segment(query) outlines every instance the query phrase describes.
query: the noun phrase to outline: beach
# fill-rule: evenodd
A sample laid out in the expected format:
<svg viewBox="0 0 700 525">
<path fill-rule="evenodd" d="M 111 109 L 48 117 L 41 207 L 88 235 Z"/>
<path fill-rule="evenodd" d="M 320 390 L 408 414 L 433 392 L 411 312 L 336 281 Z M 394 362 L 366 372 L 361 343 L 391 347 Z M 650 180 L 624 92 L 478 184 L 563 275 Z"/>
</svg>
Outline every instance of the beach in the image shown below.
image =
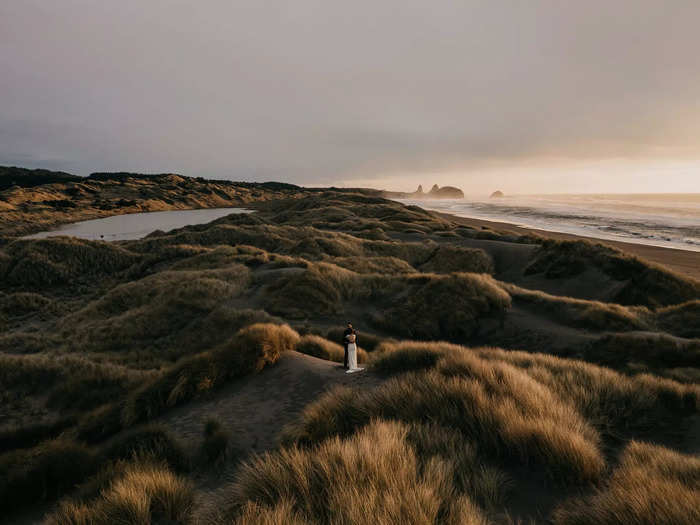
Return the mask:
<svg viewBox="0 0 700 525">
<path fill-rule="evenodd" d="M 464 225 L 476 228 L 486 228 L 503 232 L 508 232 L 520 235 L 534 234 L 550 238 L 566 240 L 586 240 L 611 246 L 628 253 L 645 259 L 651 262 L 665 266 L 670 269 L 696 279 L 700 279 L 700 252 L 642 244 L 604 239 L 565 233 L 556 232 L 524 227 L 512 224 L 481 219 L 461 217 L 449 213 L 435 212 L 442 216 Z"/>
</svg>

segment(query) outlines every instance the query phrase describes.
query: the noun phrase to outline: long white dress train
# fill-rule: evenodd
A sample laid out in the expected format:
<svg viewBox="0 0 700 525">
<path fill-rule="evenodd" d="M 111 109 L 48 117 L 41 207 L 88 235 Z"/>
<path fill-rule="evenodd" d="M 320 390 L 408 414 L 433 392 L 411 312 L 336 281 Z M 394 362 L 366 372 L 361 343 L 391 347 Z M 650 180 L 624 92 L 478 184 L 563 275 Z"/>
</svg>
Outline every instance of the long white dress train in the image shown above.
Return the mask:
<svg viewBox="0 0 700 525">
<path fill-rule="evenodd" d="M 348 343 L 348 369 L 345 373 L 351 373 L 362 370 L 364 369 L 357 366 L 357 347 L 355 343 Z"/>
</svg>

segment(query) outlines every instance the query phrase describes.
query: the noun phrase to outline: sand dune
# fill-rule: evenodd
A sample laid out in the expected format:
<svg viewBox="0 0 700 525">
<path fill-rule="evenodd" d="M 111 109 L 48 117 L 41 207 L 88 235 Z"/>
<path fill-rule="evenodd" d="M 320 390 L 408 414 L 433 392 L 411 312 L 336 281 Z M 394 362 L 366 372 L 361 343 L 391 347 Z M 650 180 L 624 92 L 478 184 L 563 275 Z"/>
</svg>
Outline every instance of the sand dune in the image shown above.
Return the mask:
<svg viewBox="0 0 700 525">
<path fill-rule="evenodd" d="M 0 505 L 7 516 L 23 516 L 22 508 L 44 509 L 61 500 L 52 523 L 92 522 L 117 511 L 116 494 L 172 498 L 169 520 L 214 523 L 274 523 L 295 514 L 300 522 L 368 523 L 358 516 L 328 514 L 328 501 L 346 497 L 338 487 L 354 490 L 373 486 L 368 513 L 423 523 L 505 522 L 504 514 L 542 522 L 585 513 L 575 496 L 606 486 L 611 491 L 633 491 L 633 467 L 640 457 L 651 457 L 675 476 L 697 438 L 700 283 L 690 277 L 610 247 L 589 242 L 552 239 L 483 227 L 363 193 L 294 190 L 291 198 L 261 202 L 253 214 L 225 216 L 213 222 L 154 234 L 139 240 L 110 243 L 59 237 L 39 240 L 6 238 L 0 246 L 0 391 L 3 410 L 0 428 Z M 300 354 L 297 350 L 338 358 L 343 326 L 350 319 L 359 330 L 359 344 L 368 353 L 368 370 L 349 376 L 335 363 Z M 645 490 L 636 498 L 676 516 L 690 516 L 686 505 Z M 643 472 L 648 486 L 667 483 L 651 466 Z M 610 498 L 590 498 L 601 516 L 612 511 Z M 624 511 L 643 518 L 644 505 Z M 232 514 L 207 518 L 214 508 Z M 623 453 L 628 461 L 619 470 L 615 465 Z M 425 495 L 409 502 L 405 493 Z M 687 495 L 687 480 L 677 493 Z M 303 488 L 312 485 L 318 498 Z M 138 502 L 127 497 L 126 508 Z"/>
</svg>

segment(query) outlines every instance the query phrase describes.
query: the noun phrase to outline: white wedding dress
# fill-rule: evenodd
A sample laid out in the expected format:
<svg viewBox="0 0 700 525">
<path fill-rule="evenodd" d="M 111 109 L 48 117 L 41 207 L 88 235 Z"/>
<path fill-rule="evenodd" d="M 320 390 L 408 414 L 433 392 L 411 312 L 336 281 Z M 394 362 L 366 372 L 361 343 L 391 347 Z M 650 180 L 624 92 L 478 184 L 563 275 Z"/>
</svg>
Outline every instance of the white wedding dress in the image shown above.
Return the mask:
<svg viewBox="0 0 700 525">
<path fill-rule="evenodd" d="M 345 373 L 351 373 L 362 370 L 364 369 L 357 366 L 357 347 L 355 343 L 348 343 L 348 369 Z"/>
</svg>

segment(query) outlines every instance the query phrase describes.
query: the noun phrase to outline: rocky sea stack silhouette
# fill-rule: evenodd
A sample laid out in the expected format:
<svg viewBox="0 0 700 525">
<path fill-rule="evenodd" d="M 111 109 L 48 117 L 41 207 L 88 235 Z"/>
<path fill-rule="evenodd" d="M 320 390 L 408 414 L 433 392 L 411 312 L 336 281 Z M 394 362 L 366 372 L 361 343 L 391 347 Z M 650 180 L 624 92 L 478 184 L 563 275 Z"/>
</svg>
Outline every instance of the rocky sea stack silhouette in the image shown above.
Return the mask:
<svg viewBox="0 0 700 525">
<path fill-rule="evenodd" d="M 496 191 L 494 191 L 490 196 L 490 198 L 500 198 L 505 197 L 505 195 L 502 191 L 498 190 Z"/>
<path fill-rule="evenodd" d="M 464 194 L 462 190 L 458 188 L 450 186 L 439 187 L 437 184 L 434 184 L 428 193 L 424 192 L 422 185 L 419 185 L 415 192 L 396 192 L 386 191 L 382 192 L 382 196 L 389 198 L 414 198 L 425 199 L 430 198 L 459 199 L 464 198 Z"/>
</svg>

